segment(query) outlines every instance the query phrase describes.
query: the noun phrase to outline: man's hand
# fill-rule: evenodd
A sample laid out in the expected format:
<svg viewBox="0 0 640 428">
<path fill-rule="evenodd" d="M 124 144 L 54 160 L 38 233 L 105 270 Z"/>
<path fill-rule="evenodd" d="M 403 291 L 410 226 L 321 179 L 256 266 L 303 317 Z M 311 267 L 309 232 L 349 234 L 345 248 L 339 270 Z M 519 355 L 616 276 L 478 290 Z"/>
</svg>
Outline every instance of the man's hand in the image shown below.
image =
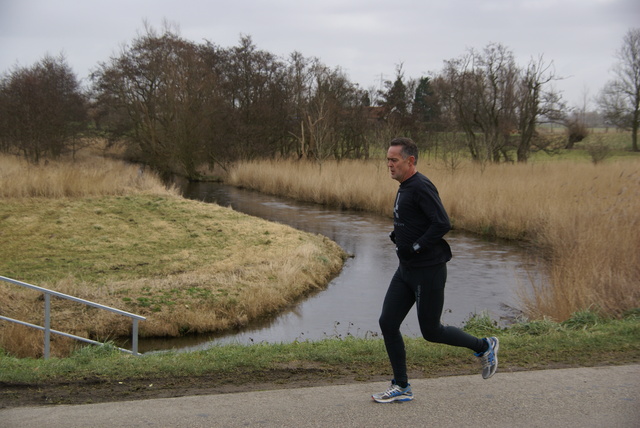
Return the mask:
<svg viewBox="0 0 640 428">
<path fill-rule="evenodd" d="M 416 253 L 412 247 L 413 246 L 405 246 L 401 247 L 396 247 L 396 251 L 398 256 L 400 260 L 405 261 L 405 262 L 410 260 L 414 257 Z"/>
</svg>

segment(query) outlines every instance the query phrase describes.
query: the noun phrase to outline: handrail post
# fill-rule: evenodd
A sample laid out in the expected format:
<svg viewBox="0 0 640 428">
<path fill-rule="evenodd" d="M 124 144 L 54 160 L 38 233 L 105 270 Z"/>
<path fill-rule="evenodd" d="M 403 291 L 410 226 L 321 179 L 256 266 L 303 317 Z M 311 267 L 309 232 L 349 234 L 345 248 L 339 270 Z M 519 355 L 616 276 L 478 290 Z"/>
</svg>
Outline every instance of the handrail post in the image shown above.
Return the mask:
<svg viewBox="0 0 640 428">
<path fill-rule="evenodd" d="M 28 288 L 44 293 L 44 327 L 32 324 L 0 315 L 0 320 L 4 320 L 20 324 L 29 327 L 44 331 L 44 360 L 49 359 L 50 355 L 50 347 L 51 333 L 57 334 L 77 340 L 98 345 L 104 345 L 104 343 L 99 342 L 71 334 L 61 332 L 51 328 L 51 296 L 57 297 L 69 300 L 89 306 L 98 308 L 129 317 L 133 320 L 133 333 L 132 343 L 133 347 L 132 351 L 120 348 L 121 351 L 138 355 L 138 340 L 139 320 L 146 320 L 145 317 L 82 299 L 34 285 L 9 278 L 0 275 L 0 281 L 4 281 L 9 283 Z"/>
<path fill-rule="evenodd" d="M 132 338 L 132 351 L 133 355 L 138 355 L 138 320 L 134 318 L 133 317 Z"/>
<path fill-rule="evenodd" d="M 45 360 L 49 359 L 50 353 L 50 294 L 45 292 L 45 315 L 44 346 L 44 358 Z"/>
</svg>

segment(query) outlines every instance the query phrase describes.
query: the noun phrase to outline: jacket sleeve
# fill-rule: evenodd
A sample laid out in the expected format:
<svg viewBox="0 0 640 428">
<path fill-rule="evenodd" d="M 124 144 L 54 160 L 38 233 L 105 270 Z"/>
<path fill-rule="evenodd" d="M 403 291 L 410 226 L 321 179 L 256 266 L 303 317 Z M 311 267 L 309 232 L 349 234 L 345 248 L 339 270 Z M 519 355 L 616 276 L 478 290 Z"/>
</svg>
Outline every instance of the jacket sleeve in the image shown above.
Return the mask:
<svg viewBox="0 0 640 428">
<path fill-rule="evenodd" d="M 445 234 L 451 230 L 451 224 L 447 213 L 442 203 L 436 188 L 430 183 L 426 186 L 421 186 L 421 190 L 416 195 L 416 201 L 421 210 L 428 219 L 430 224 L 424 234 L 416 241 L 423 249 L 438 244 Z"/>
</svg>

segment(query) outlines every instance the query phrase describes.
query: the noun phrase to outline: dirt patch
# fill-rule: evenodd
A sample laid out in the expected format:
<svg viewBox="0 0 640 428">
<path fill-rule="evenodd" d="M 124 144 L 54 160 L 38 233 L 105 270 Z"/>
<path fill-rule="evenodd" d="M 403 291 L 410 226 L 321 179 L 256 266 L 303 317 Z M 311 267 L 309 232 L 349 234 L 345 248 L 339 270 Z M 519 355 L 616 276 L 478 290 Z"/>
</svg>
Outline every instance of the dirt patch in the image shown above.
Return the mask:
<svg viewBox="0 0 640 428">
<path fill-rule="evenodd" d="M 337 373 L 314 368 L 304 369 L 297 368 L 262 371 L 257 381 L 254 373 L 222 378 L 213 375 L 166 378 L 127 379 L 115 381 L 93 378 L 85 378 L 72 381 L 53 381 L 24 384 L 0 382 L 0 408 L 67 404 L 69 405 L 189 396 L 233 393 L 253 391 L 344 384 L 358 381 L 353 374 Z M 378 379 L 366 379 L 372 381 L 386 379 L 382 376 Z"/>
</svg>

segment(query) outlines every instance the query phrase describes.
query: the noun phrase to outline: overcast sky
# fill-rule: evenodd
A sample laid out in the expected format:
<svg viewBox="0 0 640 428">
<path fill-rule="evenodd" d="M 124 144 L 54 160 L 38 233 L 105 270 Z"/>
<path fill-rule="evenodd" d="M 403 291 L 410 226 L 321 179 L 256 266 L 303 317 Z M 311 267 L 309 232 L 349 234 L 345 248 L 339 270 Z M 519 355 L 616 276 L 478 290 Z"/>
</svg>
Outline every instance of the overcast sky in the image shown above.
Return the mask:
<svg viewBox="0 0 640 428">
<path fill-rule="evenodd" d="M 640 28 L 640 0 L 269 0 L 0 0 L 0 72 L 7 72 L 13 65 L 31 66 L 46 54 L 57 55 L 62 53 L 79 78 L 85 80 L 98 63 L 106 61 L 144 30 L 144 21 L 159 30 L 164 20 L 178 27 L 182 38 L 198 43 L 208 40 L 221 47 L 236 46 L 242 34 L 251 36 L 256 47 L 282 57 L 297 51 L 308 57 L 317 57 L 327 66 L 341 68 L 352 81 L 364 89 L 380 85 L 381 79 L 394 79 L 397 65 L 402 64 L 406 78 L 417 78 L 442 69 L 443 61 L 461 56 L 470 48 L 481 49 L 491 42 L 501 43 L 514 52 L 518 64 L 524 66 L 533 57 L 543 56 L 545 60 L 554 64 L 556 74 L 566 78 L 554 84 L 570 105 L 582 106 L 584 97 L 594 97 L 612 76 L 610 72 L 624 35 L 631 27 Z"/>
</svg>

